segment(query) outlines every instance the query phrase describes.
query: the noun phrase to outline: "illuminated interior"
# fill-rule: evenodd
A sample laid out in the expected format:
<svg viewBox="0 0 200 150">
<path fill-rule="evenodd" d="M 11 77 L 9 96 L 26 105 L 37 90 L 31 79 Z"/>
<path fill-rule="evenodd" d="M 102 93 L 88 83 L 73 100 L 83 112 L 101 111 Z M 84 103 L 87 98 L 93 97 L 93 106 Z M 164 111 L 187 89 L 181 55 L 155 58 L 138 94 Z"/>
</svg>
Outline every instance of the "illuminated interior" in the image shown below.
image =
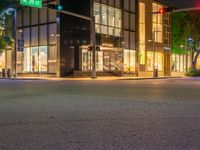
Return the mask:
<svg viewBox="0 0 200 150">
<path fill-rule="evenodd" d="M 1 52 L 3 53 L 0 53 L 0 73 L 2 70 L 3 68 L 4 70 L 5 66 L 5 52 Z"/>
<path fill-rule="evenodd" d="M 145 11 L 145 4 L 141 2 L 139 4 L 139 60 L 141 65 L 145 65 L 145 41 L 146 39 L 145 35 L 146 37 L 145 32 L 145 14 L 146 16 Z"/>
<path fill-rule="evenodd" d="M 159 70 L 157 71 L 163 71 L 163 54 L 159 52 L 155 52 L 155 64 L 154 63 L 154 52 L 148 51 L 147 54 L 147 71 L 153 71 L 154 67 L 154 64 L 155 66 L 155 68 Z"/>
<path fill-rule="evenodd" d="M 47 72 L 47 46 L 39 46 L 41 47 L 37 47 L 25 48 L 24 51 L 24 70 L 22 71 L 27 72 Z"/>
<path fill-rule="evenodd" d="M 152 15 L 152 21 L 153 23 L 152 32 L 155 32 L 155 42 L 163 43 L 161 42 L 163 42 L 163 22 L 162 18 L 163 20 L 162 14 L 156 14 Z M 153 9 L 152 11 L 154 12 L 158 12 L 163 6 L 156 3 L 153 3 Z"/>
<path fill-rule="evenodd" d="M 109 48 L 104 48 L 106 47 L 102 48 L 101 47 L 101 51 L 96 52 L 96 70 L 99 71 L 119 70 L 122 63 L 122 57 L 121 50 L 116 48 L 112 48 L 112 50 Z M 87 48 L 83 48 L 82 51 L 82 71 L 88 71 L 92 69 L 92 52 L 87 50 Z"/>
<path fill-rule="evenodd" d="M 120 36 L 121 34 L 121 21 L 122 23 L 121 14 L 121 10 L 116 8 L 105 5 L 98 3 L 95 2 L 94 5 L 94 10 L 95 20 L 96 26 L 95 24 L 96 32 L 99 33 L 109 35 Z"/>
</svg>

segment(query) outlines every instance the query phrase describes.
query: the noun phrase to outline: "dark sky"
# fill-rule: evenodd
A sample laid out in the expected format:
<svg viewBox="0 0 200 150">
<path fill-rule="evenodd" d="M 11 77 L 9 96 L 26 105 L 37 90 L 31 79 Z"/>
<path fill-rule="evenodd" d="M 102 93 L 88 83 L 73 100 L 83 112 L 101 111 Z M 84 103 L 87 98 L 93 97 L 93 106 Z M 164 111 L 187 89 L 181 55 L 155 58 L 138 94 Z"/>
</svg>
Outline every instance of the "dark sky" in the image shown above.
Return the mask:
<svg viewBox="0 0 200 150">
<path fill-rule="evenodd" d="M 170 4 L 171 4 L 176 7 L 179 8 L 193 7 L 194 6 L 198 4 L 199 3 L 200 5 L 200 0 L 159 0 Z"/>
</svg>

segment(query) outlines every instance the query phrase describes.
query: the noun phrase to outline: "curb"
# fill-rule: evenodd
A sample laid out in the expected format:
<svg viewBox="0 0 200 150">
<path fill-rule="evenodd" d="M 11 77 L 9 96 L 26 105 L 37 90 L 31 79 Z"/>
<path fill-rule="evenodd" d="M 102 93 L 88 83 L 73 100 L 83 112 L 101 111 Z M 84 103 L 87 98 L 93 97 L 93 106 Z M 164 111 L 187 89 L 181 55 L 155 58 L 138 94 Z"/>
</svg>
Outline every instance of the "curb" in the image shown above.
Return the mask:
<svg viewBox="0 0 200 150">
<path fill-rule="evenodd" d="M 167 79 L 181 79 L 185 77 L 156 77 L 158 78 L 154 77 L 147 78 L 143 78 L 137 77 L 139 78 L 134 78 L 120 79 L 116 79 L 119 80 L 153 80 L 164 79 L 162 80 Z"/>
</svg>

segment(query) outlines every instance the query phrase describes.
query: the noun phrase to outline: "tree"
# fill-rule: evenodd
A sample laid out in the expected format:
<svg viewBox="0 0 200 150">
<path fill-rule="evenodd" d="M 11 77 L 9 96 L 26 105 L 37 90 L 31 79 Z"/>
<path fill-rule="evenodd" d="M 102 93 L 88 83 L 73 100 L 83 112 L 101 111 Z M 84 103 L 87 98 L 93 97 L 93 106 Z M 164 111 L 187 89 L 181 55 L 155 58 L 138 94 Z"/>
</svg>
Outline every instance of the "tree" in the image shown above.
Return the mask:
<svg viewBox="0 0 200 150">
<path fill-rule="evenodd" d="M 187 48 L 190 48 L 192 53 L 192 61 L 194 61 L 194 56 L 196 52 L 200 49 L 200 12 L 198 11 L 192 11 L 190 12 L 178 13 L 174 13 L 172 17 L 173 18 L 172 21 L 173 26 L 172 39 L 173 53 L 179 54 L 183 54 L 185 52 L 181 51 L 180 50 L 180 45 L 185 45 L 186 43 Z M 189 38 L 193 39 L 190 41 L 186 40 Z M 195 67 L 195 64 L 190 64 L 194 67 Z"/>
<path fill-rule="evenodd" d="M 0 26 L 3 30 L 1 35 L 0 36 L 0 53 L 8 47 L 13 47 L 13 42 L 14 44 L 13 38 L 14 40 L 14 33 L 13 35 L 14 28 L 13 19 L 14 9 L 16 9 L 18 4 L 18 0 L 1 0 L 0 11 Z"/>
</svg>

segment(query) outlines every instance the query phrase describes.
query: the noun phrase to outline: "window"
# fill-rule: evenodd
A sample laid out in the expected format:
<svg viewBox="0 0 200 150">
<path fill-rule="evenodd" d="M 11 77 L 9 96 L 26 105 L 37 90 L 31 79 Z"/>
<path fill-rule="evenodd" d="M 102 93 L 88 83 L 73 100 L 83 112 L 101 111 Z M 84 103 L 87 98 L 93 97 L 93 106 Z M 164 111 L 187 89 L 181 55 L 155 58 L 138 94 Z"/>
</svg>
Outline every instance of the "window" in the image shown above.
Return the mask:
<svg viewBox="0 0 200 150">
<path fill-rule="evenodd" d="M 25 48 L 26 47 L 30 46 L 30 28 L 24 28 L 23 35 L 24 33 L 24 41 L 25 39 L 24 43 Z"/>
<path fill-rule="evenodd" d="M 38 24 L 38 9 L 36 8 L 31 8 L 31 24 L 34 25 Z"/>
<path fill-rule="evenodd" d="M 145 63 L 145 41 L 146 39 L 145 30 L 146 32 L 145 27 L 145 12 L 146 14 L 145 8 L 145 4 L 140 2 L 139 5 L 139 61 L 141 65 L 144 65 Z"/>
<path fill-rule="evenodd" d="M 125 49 L 124 52 L 124 71 L 128 73 L 133 72 L 135 72 L 135 51 L 133 50 Z"/>
<path fill-rule="evenodd" d="M 155 52 L 155 65 L 154 62 L 154 52 L 152 52 L 148 51 L 147 54 L 147 71 L 153 71 L 154 67 L 154 64 L 156 69 L 157 67 L 158 71 L 162 71 L 163 69 L 163 54 L 159 52 Z"/>
<path fill-rule="evenodd" d="M 39 72 L 47 72 L 47 46 L 41 46 L 43 47 L 39 47 Z"/>
<path fill-rule="evenodd" d="M 98 33 L 110 35 L 119 36 L 121 35 L 121 10 L 116 8 L 105 5 L 98 3 L 94 3 L 94 7 L 95 23 L 96 23 L 95 28 L 96 32 Z"/>
<path fill-rule="evenodd" d="M 34 27 L 32 27 L 31 30 L 31 46 L 38 46 L 38 26 Z"/>
<path fill-rule="evenodd" d="M 1 73 L 2 69 L 5 69 L 5 51 L 1 53 L 0 54 L 0 71 Z"/>
<path fill-rule="evenodd" d="M 135 8 L 136 4 L 135 6 L 135 0 L 130 0 L 130 10 L 131 12 L 135 12 Z"/>
<path fill-rule="evenodd" d="M 30 48 L 25 48 L 24 51 L 24 72 L 31 72 L 31 61 Z"/>
<path fill-rule="evenodd" d="M 94 13 L 95 19 L 95 23 L 100 23 L 101 22 L 100 19 L 100 4 L 96 3 L 96 5 L 94 5 Z"/>
<path fill-rule="evenodd" d="M 49 24 L 49 37 L 48 35 L 49 39 L 49 44 L 56 44 L 57 42 L 56 33 L 57 35 L 57 25 L 55 24 Z"/>
<path fill-rule="evenodd" d="M 37 61 L 39 61 L 38 56 L 38 47 L 32 47 L 31 50 L 31 71 L 34 72 L 38 72 L 39 71 L 38 66 L 39 62 Z"/>
<path fill-rule="evenodd" d="M 100 22 L 104 25 L 107 25 L 107 20 L 108 22 L 107 15 L 107 6 L 106 5 L 102 5 L 101 9 L 102 11 L 101 10 L 102 22 Z"/>
<path fill-rule="evenodd" d="M 163 35 L 162 37 L 163 33 L 163 27 L 162 23 L 163 25 L 163 21 L 162 18 L 163 20 L 162 14 L 155 14 L 153 15 L 152 16 L 152 21 L 153 25 L 152 32 L 156 33 L 155 34 L 155 42 L 157 42 L 162 43 L 163 41 Z M 158 12 L 161 7 L 162 9 L 162 5 L 156 4 L 158 3 L 153 3 L 153 9 L 152 7 L 153 12 Z"/>
<path fill-rule="evenodd" d="M 43 25 L 41 26 L 40 27 L 40 45 L 47 45 L 47 25 Z"/>
<path fill-rule="evenodd" d="M 57 54 L 57 46 L 55 45 L 53 46 L 49 46 L 49 47 L 48 51 L 49 49 L 48 57 L 48 73 L 56 73 L 56 62 L 57 56 L 56 58 Z"/>
<path fill-rule="evenodd" d="M 40 23 L 42 24 L 43 23 L 47 23 L 47 9 L 43 8 L 44 9 L 40 9 Z"/>
<path fill-rule="evenodd" d="M 39 73 L 43 72 L 47 72 L 47 46 L 42 46 L 40 47 L 33 47 L 25 48 L 24 51 L 24 61 L 23 72 L 41 72 Z"/>
<path fill-rule="evenodd" d="M 30 24 L 30 9 L 31 8 L 27 7 L 23 9 L 23 25 L 25 26 L 29 26 Z"/>
</svg>

